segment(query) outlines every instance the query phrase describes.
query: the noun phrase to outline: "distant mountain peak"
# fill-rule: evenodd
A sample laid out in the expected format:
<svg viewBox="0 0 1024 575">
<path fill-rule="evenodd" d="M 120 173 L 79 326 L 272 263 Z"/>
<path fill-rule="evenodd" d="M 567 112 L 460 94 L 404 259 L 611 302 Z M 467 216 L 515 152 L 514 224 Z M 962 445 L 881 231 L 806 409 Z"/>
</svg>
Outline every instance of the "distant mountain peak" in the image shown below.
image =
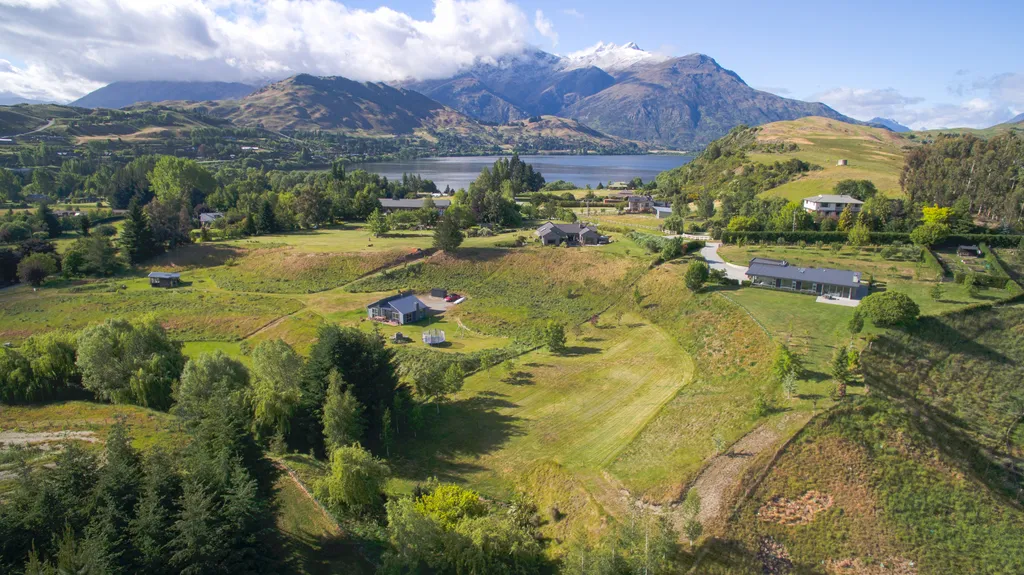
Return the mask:
<svg viewBox="0 0 1024 575">
<path fill-rule="evenodd" d="M 911 131 L 910 128 L 901 124 L 895 120 L 888 118 L 876 117 L 867 122 L 870 125 L 878 125 L 897 133 L 902 133 Z"/>
<path fill-rule="evenodd" d="M 633 41 L 620 46 L 613 43 L 599 42 L 589 48 L 568 54 L 564 59 L 564 69 L 569 70 L 593 66 L 609 72 L 621 71 L 638 65 L 659 63 L 668 59 L 667 57 L 643 50 Z"/>
<path fill-rule="evenodd" d="M 1021 113 L 1009 121 L 1009 123 L 1020 123 L 1024 122 L 1024 113 Z"/>
</svg>

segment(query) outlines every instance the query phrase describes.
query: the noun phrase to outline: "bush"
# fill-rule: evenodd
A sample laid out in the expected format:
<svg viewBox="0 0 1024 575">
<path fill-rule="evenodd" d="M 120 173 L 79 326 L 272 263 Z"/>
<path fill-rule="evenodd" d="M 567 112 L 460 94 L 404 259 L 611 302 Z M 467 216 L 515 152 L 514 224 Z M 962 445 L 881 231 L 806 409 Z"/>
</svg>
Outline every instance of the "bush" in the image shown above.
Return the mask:
<svg viewBox="0 0 1024 575">
<path fill-rule="evenodd" d="M 780 236 L 791 245 L 803 240 L 809 244 L 826 243 L 846 243 L 849 238 L 847 232 L 829 231 L 812 231 L 808 230 L 788 231 L 726 231 L 721 232 L 721 240 L 726 243 L 738 243 L 742 241 L 746 243 L 756 242 L 764 240 L 775 242 Z M 888 232 L 870 232 L 869 238 L 870 244 L 881 245 L 886 245 L 898 242 L 909 242 L 909 234 Z"/>
<path fill-rule="evenodd" d="M 48 276 L 57 272 L 57 264 L 55 258 L 49 254 L 41 253 L 34 253 L 22 259 L 17 268 L 18 272 L 18 276 L 22 282 L 37 286 L 41 285 Z"/>
<path fill-rule="evenodd" d="M 7 222 L 0 226 L 0 243 L 13 243 L 22 241 L 28 239 L 32 236 L 32 230 L 26 223 L 14 221 L 16 222 Z"/>
<path fill-rule="evenodd" d="M 869 295 L 860 303 L 860 311 L 877 326 L 884 327 L 907 325 L 915 321 L 920 313 L 919 306 L 908 296 L 902 292 L 888 291 Z"/>
<path fill-rule="evenodd" d="M 337 447 L 331 454 L 330 474 L 317 481 L 315 489 L 317 496 L 329 507 L 339 512 L 360 512 L 374 507 L 383 501 L 383 489 L 390 473 L 387 464 L 358 445 L 344 447 Z"/>
<path fill-rule="evenodd" d="M 709 268 L 705 262 L 695 260 L 690 262 L 685 274 L 684 278 L 687 288 L 695 292 L 700 290 L 707 281 L 709 277 Z"/>
<path fill-rule="evenodd" d="M 948 225 L 935 223 L 928 223 L 915 228 L 910 235 L 911 241 L 915 244 L 924 247 L 931 247 L 945 240 L 950 234 L 950 229 Z"/>
</svg>

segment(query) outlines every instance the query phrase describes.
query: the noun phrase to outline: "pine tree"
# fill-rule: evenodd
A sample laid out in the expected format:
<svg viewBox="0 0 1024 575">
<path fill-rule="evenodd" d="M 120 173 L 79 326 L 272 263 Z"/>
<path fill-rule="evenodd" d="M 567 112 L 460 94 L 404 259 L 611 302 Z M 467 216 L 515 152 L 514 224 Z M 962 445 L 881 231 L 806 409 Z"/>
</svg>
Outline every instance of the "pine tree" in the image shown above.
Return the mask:
<svg viewBox="0 0 1024 575">
<path fill-rule="evenodd" d="M 257 225 L 256 226 L 255 215 L 252 213 L 248 213 L 246 217 L 243 232 L 244 236 L 254 236 L 258 234 Z"/>
<path fill-rule="evenodd" d="M 460 246 L 464 238 L 463 234 L 459 227 L 457 220 L 452 214 L 446 213 L 436 227 L 433 238 L 433 246 L 437 249 L 445 252 L 452 253 Z"/>
<path fill-rule="evenodd" d="M 129 206 L 124 225 L 119 236 L 119 242 L 122 252 L 130 264 L 137 264 L 145 260 L 154 253 L 154 239 L 148 216 L 137 200 L 133 199 Z"/>
<path fill-rule="evenodd" d="M 36 221 L 47 233 L 50 238 L 55 238 L 61 235 L 61 227 L 59 219 L 53 213 L 46 202 L 39 203 L 35 216 Z"/>
<path fill-rule="evenodd" d="M 269 199 L 264 198 L 260 205 L 260 211 L 257 218 L 256 227 L 259 234 L 270 234 L 276 232 L 278 227 L 272 204 Z"/>
<path fill-rule="evenodd" d="M 856 222 L 856 217 L 850 207 L 846 206 L 841 213 L 838 222 L 838 230 L 846 232 L 851 230 L 854 226 Z"/>
<path fill-rule="evenodd" d="M 849 362 L 846 348 L 841 347 L 837 347 L 834 351 L 832 359 L 830 363 L 830 372 L 836 385 L 836 393 L 839 398 L 845 397 L 846 393 L 846 388 L 849 378 Z"/>
<path fill-rule="evenodd" d="M 330 381 L 327 397 L 323 410 L 323 432 L 328 453 L 339 447 L 350 445 L 358 442 L 362 436 L 364 429 L 363 417 L 364 408 L 355 397 L 350 390 L 343 390 L 343 383 L 337 371 L 332 371 L 329 377 Z"/>
</svg>

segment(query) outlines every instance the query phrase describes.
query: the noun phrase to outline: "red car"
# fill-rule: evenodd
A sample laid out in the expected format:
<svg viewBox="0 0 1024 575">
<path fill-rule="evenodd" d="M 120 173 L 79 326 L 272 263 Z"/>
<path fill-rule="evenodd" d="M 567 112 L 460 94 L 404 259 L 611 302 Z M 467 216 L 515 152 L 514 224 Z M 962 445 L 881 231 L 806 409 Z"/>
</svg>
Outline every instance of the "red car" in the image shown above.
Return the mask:
<svg viewBox="0 0 1024 575">
<path fill-rule="evenodd" d="M 462 297 L 459 294 L 451 293 L 445 297 L 445 301 L 448 302 L 452 302 L 456 301 Z"/>
</svg>

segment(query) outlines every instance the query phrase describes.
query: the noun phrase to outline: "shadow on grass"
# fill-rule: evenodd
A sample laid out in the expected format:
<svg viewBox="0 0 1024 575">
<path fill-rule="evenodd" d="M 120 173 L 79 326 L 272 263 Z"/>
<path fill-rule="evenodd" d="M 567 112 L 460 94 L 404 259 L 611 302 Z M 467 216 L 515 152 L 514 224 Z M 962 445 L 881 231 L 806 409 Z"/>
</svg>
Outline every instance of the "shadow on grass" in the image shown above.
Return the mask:
<svg viewBox="0 0 1024 575">
<path fill-rule="evenodd" d="M 572 346 L 566 348 L 565 352 L 562 355 L 566 357 L 577 357 L 589 355 L 598 354 L 602 351 L 601 348 L 585 346 Z"/>
<path fill-rule="evenodd" d="M 515 403 L 506 399 L 504 394 L 492 392 L 441 405 L 439 409 L 427 407 L 424 412 L 424 424 L 417 437 L 404 443 L 400 460 L 394 461 L 397 472 L 405 478 L 422 482 L 434 476 L 443 481 L 462 482 L 467 474 L 484 471 L 484 467 L 459 459 L 474 459 L 497 451 L 511 438 L 525 433 L 518 427 L 521 418 L 497 411 L 519 407 Z"/>
<path fill-rule="evenodd" d="M 531 373 L 523 371 L 515 371 L 507 375 L 502 381 L 508 385 L 521 386 L 533 385 L 535 382 L 534 377 Z"/>
</svg>

